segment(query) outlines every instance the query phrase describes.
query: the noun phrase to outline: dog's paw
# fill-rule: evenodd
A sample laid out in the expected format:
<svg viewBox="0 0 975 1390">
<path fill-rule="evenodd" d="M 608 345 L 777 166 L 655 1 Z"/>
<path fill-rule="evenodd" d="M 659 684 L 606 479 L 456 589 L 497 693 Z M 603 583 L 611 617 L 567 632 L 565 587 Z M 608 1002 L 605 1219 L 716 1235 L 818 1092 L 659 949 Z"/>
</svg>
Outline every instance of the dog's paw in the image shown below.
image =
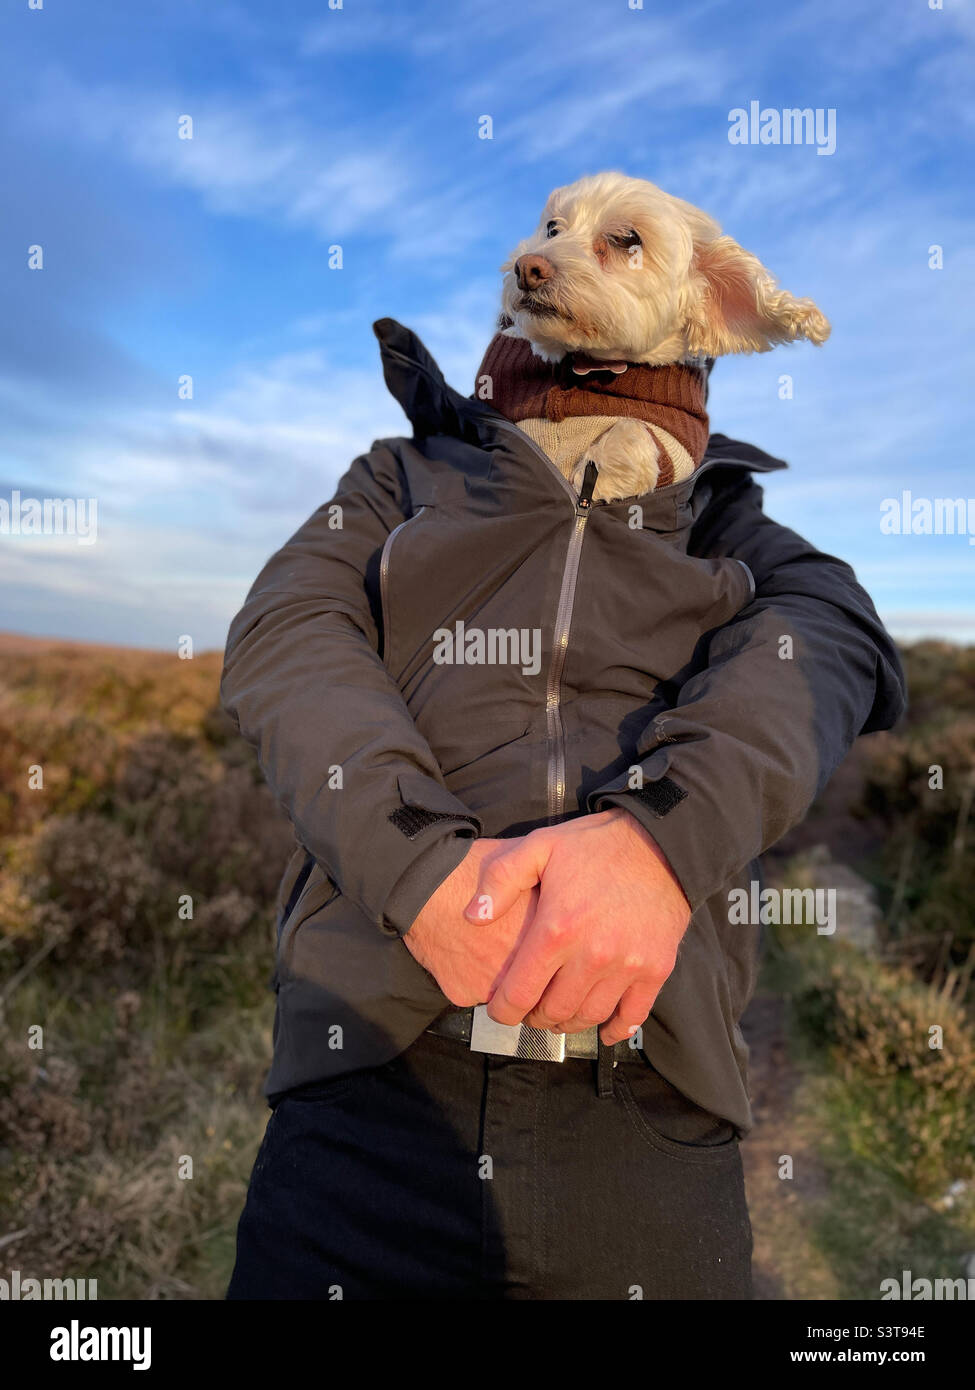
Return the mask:
<svg viewBox="0 0 975 1390">
<path fill-rule="evenodd" d="M 599 471 L 592 499 L 611 501 L 652 491 L 656 485 L 660 470 L 660 449 L 652 432 L 642 420 L 625 418 L 619 420 L 598 437 L 577 464 L 572 475 L 572 483 L 577 490 L 581 487 L 586 464 L 591 458 Z"/>
</svg>

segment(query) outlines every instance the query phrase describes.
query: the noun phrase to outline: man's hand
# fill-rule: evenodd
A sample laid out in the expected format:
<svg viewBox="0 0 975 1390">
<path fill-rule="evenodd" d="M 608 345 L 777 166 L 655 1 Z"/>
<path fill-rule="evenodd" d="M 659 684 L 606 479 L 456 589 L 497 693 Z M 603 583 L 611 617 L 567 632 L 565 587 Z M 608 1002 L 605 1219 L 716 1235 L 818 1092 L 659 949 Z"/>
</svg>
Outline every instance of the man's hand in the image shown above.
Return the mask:
<svg viewBox="0 0 975 1390">
<path fill-rule="evenodd" d="M 518 840 L 476 839 L 462 861 L 433 893 L 403 939 L 416 960 L 433 975 L 444 994 L 453 1004 L 466 1007 L 488 1001 L 533 917 L 539 894 L 536 885 L 508 894 L 506 907 L 490 922 L 479 921 L 473 925 L 462 913 L 475 890 L 480 870 L 499 852 L 508 851 Z"/>
<path fill-rule="evenodd" d="M 484 857 L 476 893 L 464 911 L 471 922 L 503 921 L 525 892 L 540 883 L 538 907 L 488 1006 L 489 1017 L 503 1024 L 526 1023 L 560 1032 L 579 1032 L 601 1023 L 600 1039 L 608 1046 L 632 1035 L 648 1016 L 659 991 L 675 966 L 678 946 L 690 919 L 690 907 L 678 882 L 654 840 L 628 811 L 616 806 L 608 811 L 586 815 L 513 841 L 500 841 L 501 849 Z"/>
</svg>

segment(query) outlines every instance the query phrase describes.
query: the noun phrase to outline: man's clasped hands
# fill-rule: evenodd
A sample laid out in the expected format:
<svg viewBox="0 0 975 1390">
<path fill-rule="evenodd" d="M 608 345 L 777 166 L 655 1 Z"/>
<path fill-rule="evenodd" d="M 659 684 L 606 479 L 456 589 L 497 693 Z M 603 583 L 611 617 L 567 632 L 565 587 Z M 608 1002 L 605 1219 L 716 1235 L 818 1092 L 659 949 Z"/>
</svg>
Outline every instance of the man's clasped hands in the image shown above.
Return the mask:
<svg viewBox="0 0 975 1390">
<path fill-rule="evenodd" d="M 630 1037 L 647 1018 L 661 988 L 675 966 L 678 946 L 690 919 L 690 908 L 678 881 L 652 837 L 628 811 L 615 807 L 510 839 L 476 838 L 462 861 L 431 896 L 403 940 L 419 963 L 433 975 L 446 997 L 457 1006 L 487 1003 L 489 1016 L 497 1022 L 574 1033 L 599 1025 L 602 1042 L 608 1046 Z"/>
</svg>

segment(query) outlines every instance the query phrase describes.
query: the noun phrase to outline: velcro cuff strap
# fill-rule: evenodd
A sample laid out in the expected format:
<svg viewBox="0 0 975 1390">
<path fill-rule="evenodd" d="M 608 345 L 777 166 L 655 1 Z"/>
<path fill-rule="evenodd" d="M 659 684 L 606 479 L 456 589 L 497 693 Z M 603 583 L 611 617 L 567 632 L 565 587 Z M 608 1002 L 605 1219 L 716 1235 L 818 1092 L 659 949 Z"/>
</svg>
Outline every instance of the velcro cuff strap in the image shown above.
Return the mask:
<svg viewBox="0 0 975 1390">
<path fill-rule="evenodd" d="M 389 820 L 395 825 L 410 839 L 414 839 L 424 830 L 436 823 L 446 821 L 468 821 L 478 832 L 481 826 L 475 818 L 454 812 L 434 812 L 415 805 L 402 805 L 389 814 Z"/>
<path fill-rule="evenodd" d="M 625 788 L 625 794 L 636 797 L 657 817 L 663 817 L 675 808 L 687 795 L 687 791 L 665 775 L 657 780 L 646 783 L 642 788 Z"/>
</svg>

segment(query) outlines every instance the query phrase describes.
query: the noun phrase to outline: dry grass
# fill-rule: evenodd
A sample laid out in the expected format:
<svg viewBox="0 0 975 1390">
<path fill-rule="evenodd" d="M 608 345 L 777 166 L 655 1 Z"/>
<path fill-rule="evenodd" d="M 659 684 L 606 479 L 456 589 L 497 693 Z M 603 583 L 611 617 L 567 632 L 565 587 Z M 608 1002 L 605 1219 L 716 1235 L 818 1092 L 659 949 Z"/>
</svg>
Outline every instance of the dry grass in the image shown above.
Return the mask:
<svg viewBox="0 0 975 1390">
<path fill-rule="evenodd" d="M 36 1276 L 97 1278 L 102 1297 L 171 1298 L 222 1297 L 231 1264 L 234 1228 L 267 1112 L 259 1090 L 270 1052 L 272 1001 L 267 989 L 275 891 L 292 838 L 246 750 L 215 705 L 220 658 L 215 652 L 184 662 L 171 655 L 6 638 L 1 641 L 0 733 L 3 797 L 0 803 L 0 987 L 5 1035 L 0 1060 L 0 1238 L 23 1231 L 0 1246 L 0 1266 Z M 43 789 L 28 787 L 28 767 L 43 767 Z M 181 918 L 178 903 L 190 896 L 193 919 Z"/>
</svg>

